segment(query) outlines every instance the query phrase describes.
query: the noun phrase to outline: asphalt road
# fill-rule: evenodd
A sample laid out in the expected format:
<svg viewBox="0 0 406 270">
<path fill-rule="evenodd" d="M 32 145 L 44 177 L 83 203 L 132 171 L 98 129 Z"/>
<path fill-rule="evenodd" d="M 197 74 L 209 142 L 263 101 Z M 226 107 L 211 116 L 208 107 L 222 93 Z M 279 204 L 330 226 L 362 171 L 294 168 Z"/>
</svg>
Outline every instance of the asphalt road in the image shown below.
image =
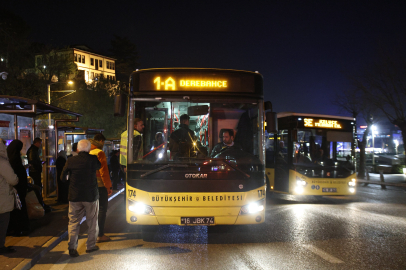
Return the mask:
<svg viewBox="0 0 406 270">
<path fill-rule="evenodd" d="M 67 252 L 67 240 L 63 241 L 37 263 L 33 269 L 406 269 L 406 193 L 403 188 L 389 187 L 383 191 L 378 185 L 358 188 L 356 197 L 324 197 L 320 198 L 273 195 L 267 197 L 266 223 L 255 226 L 180 227 L 176 226 L 161 226 L 158 231 L 142 232 L 139 227 L 127 225 L 124 220 L 124 201 L 121 195 L 111 202 L 106 225 L 106 232 L 114 241 L 98 244 L 101 250 L 90 254 L 85 253 L 86 234 L 79 241 L 79 258 L 70 258 Z M 82 233 L 88 229 L 83 224 Z"/>
</svg>

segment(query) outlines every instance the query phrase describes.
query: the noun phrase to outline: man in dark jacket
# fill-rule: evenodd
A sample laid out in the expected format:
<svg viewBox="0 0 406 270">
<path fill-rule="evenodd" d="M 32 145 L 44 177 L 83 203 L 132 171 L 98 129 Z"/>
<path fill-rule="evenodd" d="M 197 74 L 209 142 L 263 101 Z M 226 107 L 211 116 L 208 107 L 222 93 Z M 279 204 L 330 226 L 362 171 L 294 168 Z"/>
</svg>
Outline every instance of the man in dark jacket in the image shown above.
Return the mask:
<svg viewBox="0 0 406 270">
<path fill-rule="evenodd" d="M 237 149 L 242 150 L 241 146 L 235 143 L 234 140 L 234 130 L 232 129 L 225 129 L 222 134 L 223 142 L 221 142 L 214 146 L 212 151 L 211 156 L 213 158 L 220 153 L 228 149 Z"/>
<path fill-rule="evenodd" d="M 39 138 L 35 138 L 32 145 L 31 146 L 28 150 L 27 153 L 28 162 L 30 165 L 29 169 L 29 173 L 30 177 L 32 177 L 34 181 L 34 184 L 42 188 L 41 176 L 42 170 L 42 162 L 39 156 L 39 152 L 42 142 L 43 141 Z"/>
<path fill-rule="evenodd" d="M 180 115 L 180 123 L 179 128 L 172 133 L 170 137 L 169 149 L 174 159 L 185 157 L 190 157 L 192 152 L 196 146 L 197 139 L 193 131 L 189 127 L 189 121 L 190 117 L 186 114 Z"/>
<path fill-rule="evenodd" d="M 86 221 L 89 228 L 88 233 L 87 248 L 86 253 L 88 253 L 99 250 L 99 247 L 95 245 L 97 240 L 98 232 L 99 193 L 96 175 L 96 171 L 101 168 L 101 164 L 96 156 L 89 154 L 91 143 L 87 140 L 81 140 L 78 144 L 79 155 L 68 158 L 61 175 L 61 181 L 69 181 L 69 222 L 68 233 L 69 231 L 69 244 L 68 242 L 70 256 L 75 257 L 79 256 L 77 249 L 77 245 L 80 223 L 85 213 L 86 215 Z"/>
</svg>

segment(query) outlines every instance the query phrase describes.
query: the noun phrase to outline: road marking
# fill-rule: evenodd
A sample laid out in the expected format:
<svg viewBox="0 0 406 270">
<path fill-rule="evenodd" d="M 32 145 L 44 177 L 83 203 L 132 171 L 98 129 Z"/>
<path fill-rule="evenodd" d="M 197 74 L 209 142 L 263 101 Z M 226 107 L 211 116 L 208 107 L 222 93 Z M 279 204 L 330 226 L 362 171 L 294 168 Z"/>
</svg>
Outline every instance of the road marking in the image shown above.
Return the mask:
<svg viewBox="0 0 406 270">
<path fill-rule="evenodd" d="M 320 249 L 319 249 L 312 245 L 303 245 L 304 247 L 325 260 L 331 263 L 335 263 L 336 264 L 340 263 L 344 263 L 344 262 L 337 258 L 327 253 Z"/>
<path fill-rule="evenodd" d="M 61 270 L 65 268 L 66 266 L 70 261 L 73 258 L 69 256 L 69 255 L 69 250 L 66 250 L 61 256 L 57 262 L 49 269 L 52 270 Z M 118 200 L 115 200 L 113 204 L 109 207 L 107 213 L 106 218 L 119 206 L 122 201 Z M 86 244 L 87 238 L 83 238 L 78 240 L 78 245 L 77 250 L 79 249 Z M 117 193 L 109 198 L 109 202 L 110 201 L 124 190 L 125 189 L 121 190 Z M 80 224 L 82 224 L 86 219 L 85 215 Z M 86 231 L 82 234 L 87 234 L 87 229 Z M 65 254 L 66 255 L 70 257 L 66 258 Z"/>
</svg>

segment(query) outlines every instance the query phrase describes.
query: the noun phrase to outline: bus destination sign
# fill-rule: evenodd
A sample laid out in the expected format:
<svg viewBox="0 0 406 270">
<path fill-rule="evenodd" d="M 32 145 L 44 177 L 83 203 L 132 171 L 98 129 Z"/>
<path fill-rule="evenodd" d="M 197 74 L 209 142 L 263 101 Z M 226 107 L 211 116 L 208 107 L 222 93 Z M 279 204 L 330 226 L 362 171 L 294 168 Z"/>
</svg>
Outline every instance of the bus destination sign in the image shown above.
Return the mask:
<svg viewBox="0 0 406 270">
<path fill-rule="evenodd" d="M 245 91 L 249 92 L 253 91 L 255 85 L 253 76 L 233 76 L 232 74 L 222 73 L 215 74 L 205 73 L 168 72 L 144 72 L 139 75 L 139 91 L 201 91 L 235 92 L 241 92 Z"/>
<path fill-rule="evenodd" d="M 324 128 L 337 129 L 342 129 L 343 127 L 342 123 L 341 122 L 337 120 L 325 119 L 304 118 L 304 127 Z"/>
</svg>

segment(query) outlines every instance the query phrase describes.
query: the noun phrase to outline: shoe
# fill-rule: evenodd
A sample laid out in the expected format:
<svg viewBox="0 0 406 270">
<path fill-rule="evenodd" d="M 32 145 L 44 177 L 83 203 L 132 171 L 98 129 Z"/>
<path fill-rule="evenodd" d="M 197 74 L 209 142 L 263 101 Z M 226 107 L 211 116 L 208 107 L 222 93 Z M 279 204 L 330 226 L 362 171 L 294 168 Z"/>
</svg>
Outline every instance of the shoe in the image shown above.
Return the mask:
<svg viewBox="0 0 406 270">
<path fill-rule="evenodd" d="M 52 211 L 52 208 L 49 206 L 44 204 L 43 209 L 44 207 L 45 213 L 48 213 Z"/>
<path fill-rule="evenodd" d="M 14 247 L 9 246 L 8 247 L 4 247 L 0 248 L 0 254 L 5 254 L 12 253 L 16 252 L 16 249 L 12 248 Z"/>
<path fill-rule="evenodd" d="M 102 235 L 104 236 L 99 236 L 97 239 L 97 243 L 104 242 L 105 242 L 111 241 L 111 238 L 106 235 Z"/>
<path fill-rule="evenodd" d="M 88 249 L 87 248 L 86 253 L 91 253 L 92 252 L 100 250 L 99 249 L 99 247 L 97 246 L 92 247 L 94 248 Z"/>
<path fill-rule="evenodd" d="M 79 254 L 76 249 L 69 249 L 69 255 L 72 257 L 78 257 L 79 255 Z"/>
</svg>

